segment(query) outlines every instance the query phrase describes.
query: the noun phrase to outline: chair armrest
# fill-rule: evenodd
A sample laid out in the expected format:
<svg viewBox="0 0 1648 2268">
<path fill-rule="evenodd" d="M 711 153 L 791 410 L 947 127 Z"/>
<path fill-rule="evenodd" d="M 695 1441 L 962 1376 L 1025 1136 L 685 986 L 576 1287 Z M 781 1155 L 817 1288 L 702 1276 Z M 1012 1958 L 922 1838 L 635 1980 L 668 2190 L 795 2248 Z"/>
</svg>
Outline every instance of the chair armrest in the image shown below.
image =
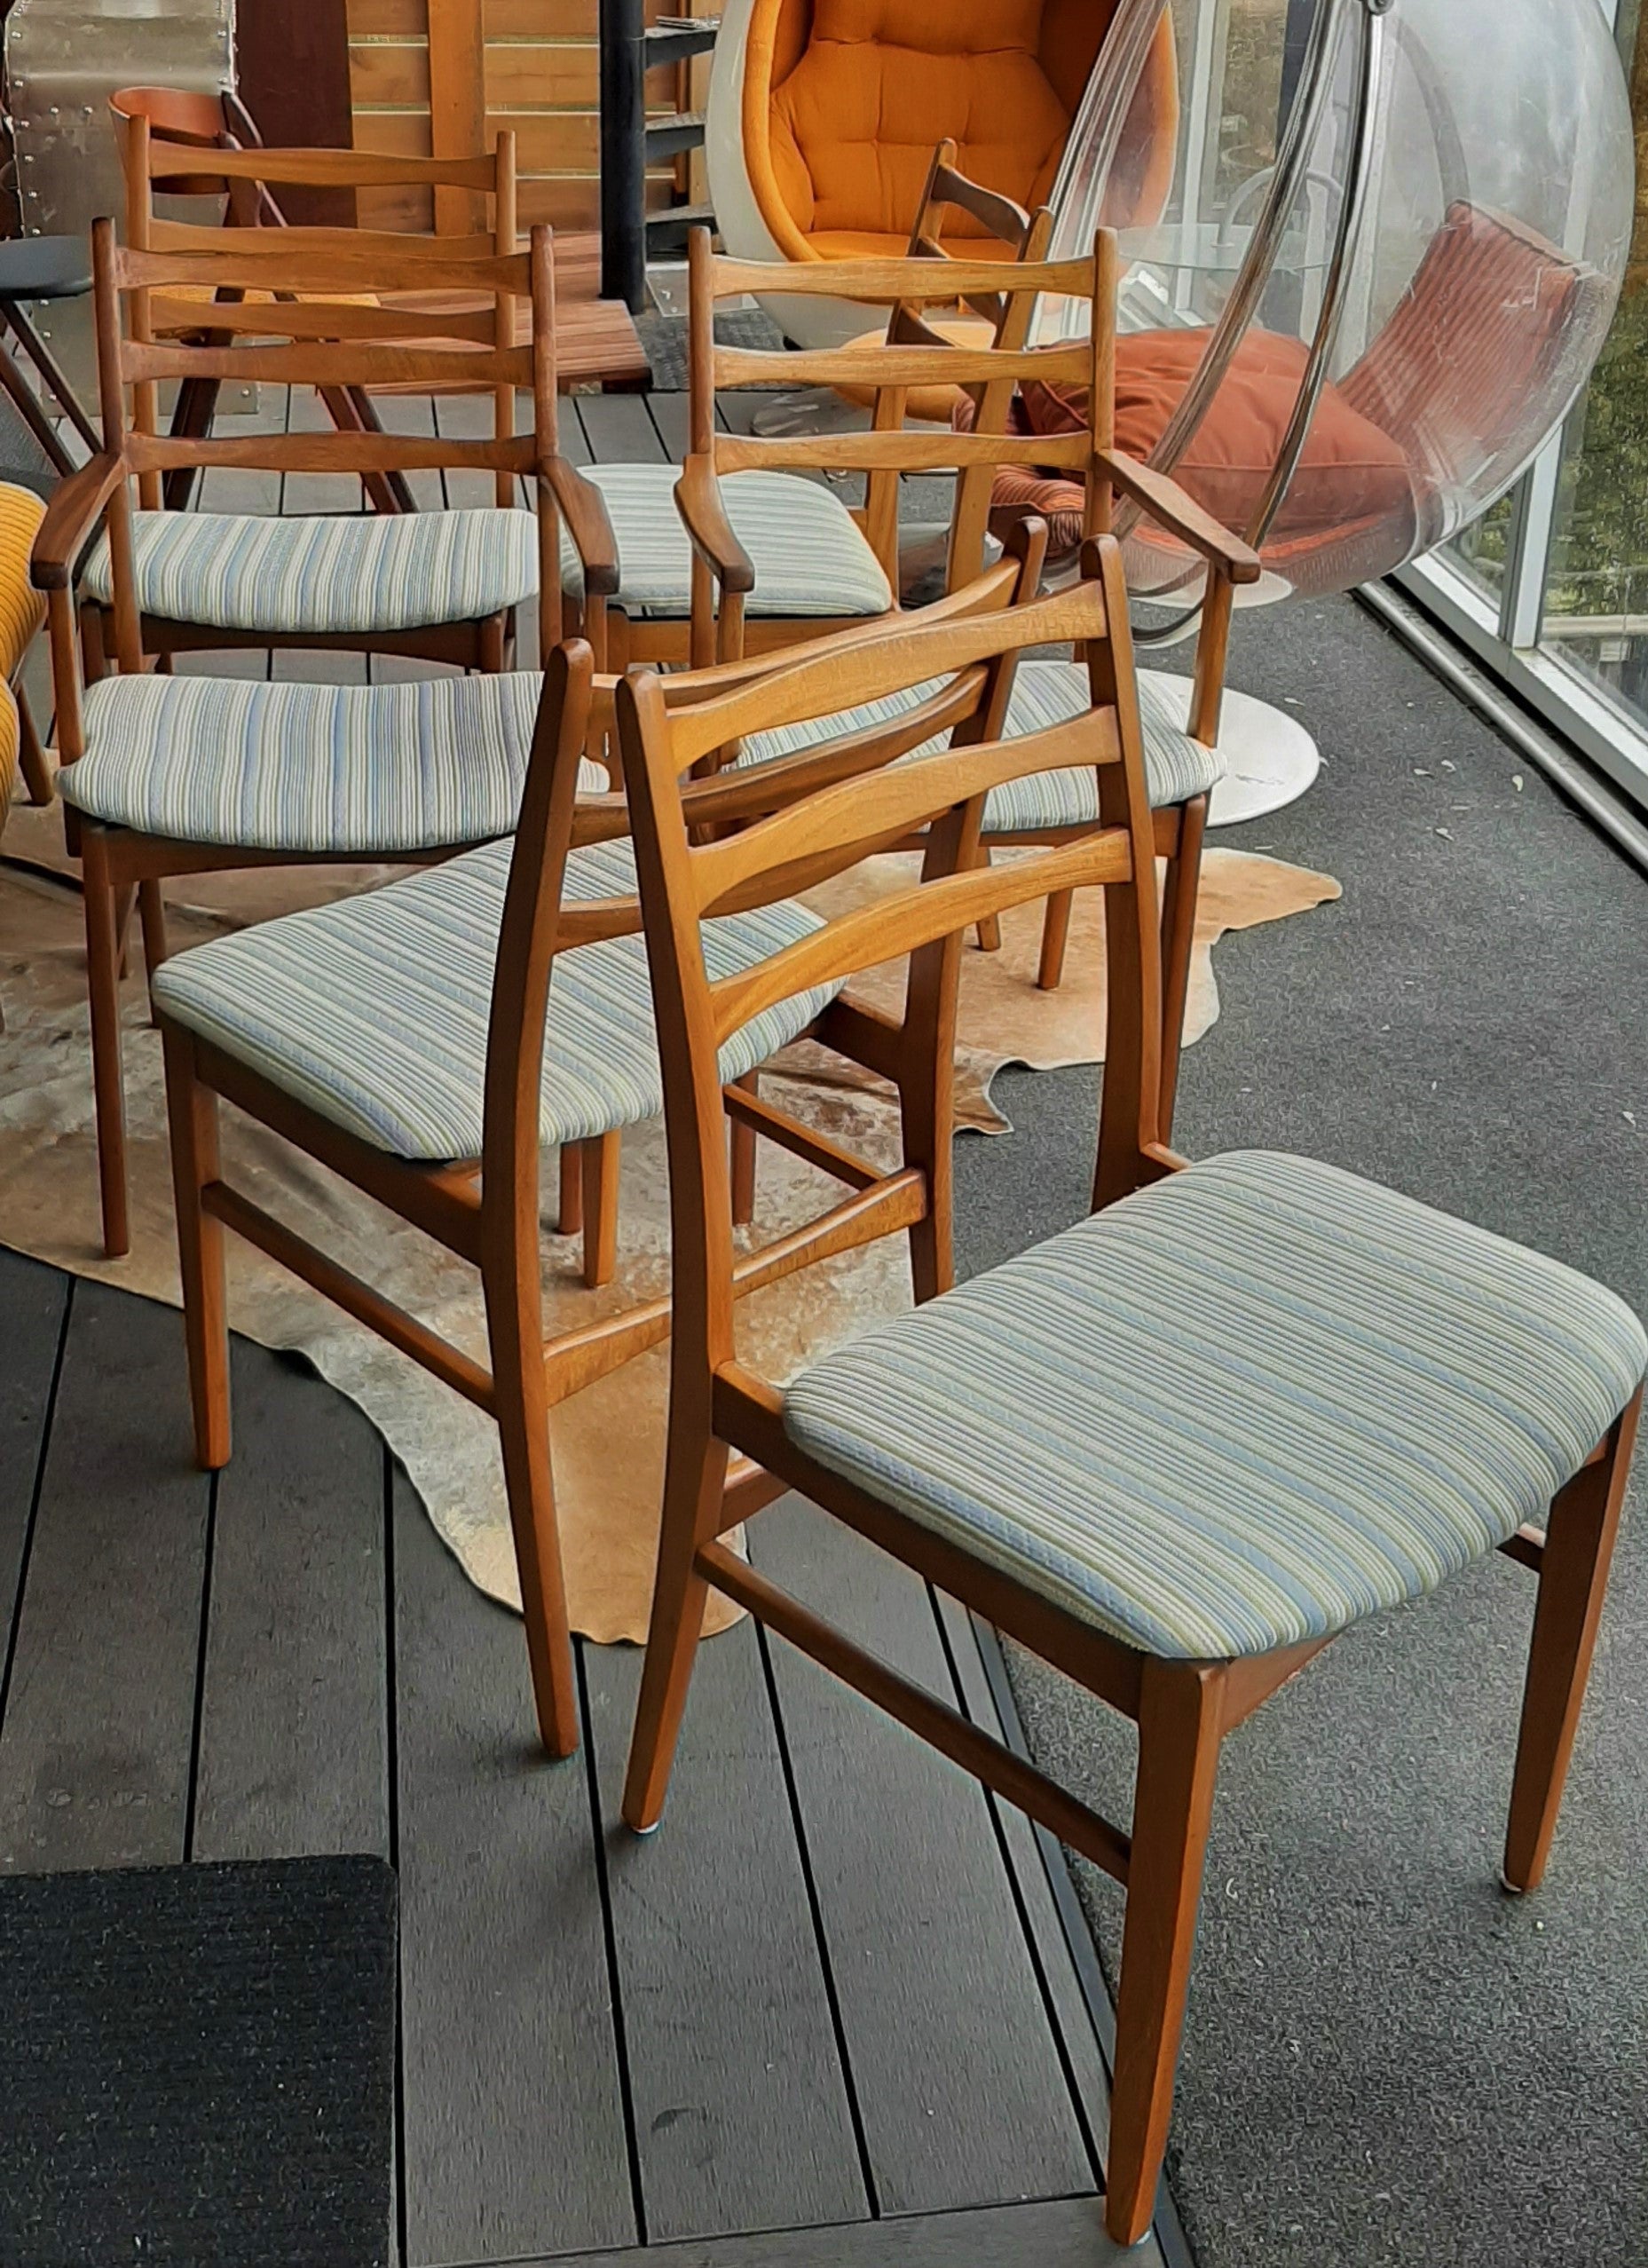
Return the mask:
<svg viewBox="0 0 1648 2268">
<path fill-rule="evenodd" d="M 582 565 L 586 590 L 594 596 L 612 597 L 619 589 L 619 569 L 615 533 L 600 490 L 584 478 L 570 462 L 557 455 L 540 460 L 537 477 L 549 489 L 570 531 Z"/>
<path fill-rule="evenodd" d="M 1248 584 L 1258 581 L 1262 572 L 1259 557 L 1250 547 L 1195 503 L 1171 478 L 1116 450 L 1101 448 L 1096 454 L 1101 470 L 1117 490 L 1130 498 L 1152 520 L 1227 574 L 1233 584 Z"/>
<path fill-rule="evenodd" d="M 725 591 L 746 595 L 754 589 L 755 569 L 727 518 L 716 478 L 707 458 L 689 455 L 674 493 L 677 508 L 693 545 Z"/>
<path fill-rule="evenodd" d="M 34 588 L 46 591 L 68 588 L 78 555 L 117 486 L 126 477 L 126 465 L 122 459 L 100 453 L 68 476 L 51 495 L 32 549 L 30 570 Z"/>
</svg>

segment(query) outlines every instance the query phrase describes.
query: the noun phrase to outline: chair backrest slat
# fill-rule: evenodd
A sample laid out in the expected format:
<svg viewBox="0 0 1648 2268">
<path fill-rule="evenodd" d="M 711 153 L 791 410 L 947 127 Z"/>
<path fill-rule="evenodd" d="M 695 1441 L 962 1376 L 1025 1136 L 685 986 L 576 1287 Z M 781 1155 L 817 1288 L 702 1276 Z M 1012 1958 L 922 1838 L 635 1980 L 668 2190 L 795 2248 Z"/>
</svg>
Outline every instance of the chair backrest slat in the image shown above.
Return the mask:
<svg viewBox="0 0 1648 2268">
<path fill-rule="evenodd" d="M 726 742 L 847 710 L 979 663 L 998 653 L 1043 644 L 1071 644 L 1105 633 L 1094 628 L 1096 597 L 1091 588 L 1072 589 L 1013 607 L 1010 638 L 995 613 L 928 625 L 919 616 L 889 630 L 838 641 L 780 670 L 772 670 L 711 700 L 698 700 L 675 713 L 671 737 L 684 771 Z"/>
<path fill-rule="evenodd" d="M 507 385 L 512 389 L 531 385 L 533 364 L 530 347 L 477 350 L 464 344 L 411 346 L 357 341 L 343 343 L 318 340 L 219 346 L 127 341 L 122 348 L 122 371 L 126 381 L 203 377 L 228 382 L 331 387 L 361 383 L 364 366 L 372 384 L 438 388 L 458 377 L 469 385 Z M 283 319 L 272 312 L 265 315 L 265 329 L 279 336 Z"/>
<path fill-rule="evenodd" d="M 239 230 L 201 231 L 201 249 L 115 248 L 111 275 L 122 292 L 177 288 L 237 289 L 303 293 L 311 297 L 328 293 L 378 293 L 408 290 L 531 296 L 531 257 L 522 252 L 499 257 L 488 238 L 482 251 L 453 253 L 447 239 L 404 281 L 387 272 L 384 254 L 354 231 Z"/>
<path fill-rule="evenodd" d="M 1007 865 L 947 874 L 840 917 L 745 971 L 709 982 L 707 991 L 718 1046 L 768 1008 L 808 991 L 840 981 L 946 938 L 984 920 L 1067 889 L 1125 881 L 1133 878 L 1130 848 L 1124 830 L 1114 828 L 1092 833 Z M 856 847 L 853 858 L 814 861 L 813 871 L 802 874 L 800 862 L 781 874 L 786 893 L 813 886 L 883 846 L 874 838 Z M 770 891 L 729 894 L 725 911 L 745 910 L 770 899 Z M 889 849 L 903 837 L 903 830 L 893 826 L 883 840 Z"/>
<path fill-rule="evenodd" d="M 990 382 L 1084 382 L 1091 367 L 1089 348 L 1079 343 L 1011 351 L 954 344 L 934 334 L 934 343 L 790 352 L 717 346 L 714 377 L 718 387 L 850 384 L 872 388 L 981 384 Z"/>
<path fill-rule="evenodd" d="M 975 464 L 1047 465 L 1084 471 L 1094 457 L 1091 436 L 1084 431 L 1043 436 L 1018 436 L 971 432 L 872 431 L 865 433 L 759 439 L 743 436 L 720 436 L 715 446 L 718 470 L 782 467 L 800 470 L 844 470 L 919 471 L 946 470 Z"/>
<path fill-rule="evenodd" d="M 442 186 L 491 192 L 495 183 L 495 162 L 490 154 L 464 158 L 429 157 L 320 146 L 276 147 L 262 144 L 248 149 L 230 145 L 226 138 L 213 149 L 212 171 L 224 177 L 281 186 L 369 187 Z M 152 121 L 144 163 L 150 181 L 164 181 L 177 173 L 183 160 L 178 145 L 162 132 L 154 131 Z M 191 164 L 198 173 L 201 164 L 197 156 Z"/>
<path fill-rule="evenodd" d="M 765 873 L 786 873 L 805 859 L 816 865 L 816 881 L 860 862 L 868 843 L 905 839 L 946 811 L 1009 781 L 1050 771 L 1120 762 L 1120 747 L 1111 712 L 1091 709 L 1035 733 L 930 754 L 885 775 L 844 778 L 731 835 L 696 850 L 693 861 L 695 897 L 700 915 L 725 911 L 743 886 Z"/>
</svg>

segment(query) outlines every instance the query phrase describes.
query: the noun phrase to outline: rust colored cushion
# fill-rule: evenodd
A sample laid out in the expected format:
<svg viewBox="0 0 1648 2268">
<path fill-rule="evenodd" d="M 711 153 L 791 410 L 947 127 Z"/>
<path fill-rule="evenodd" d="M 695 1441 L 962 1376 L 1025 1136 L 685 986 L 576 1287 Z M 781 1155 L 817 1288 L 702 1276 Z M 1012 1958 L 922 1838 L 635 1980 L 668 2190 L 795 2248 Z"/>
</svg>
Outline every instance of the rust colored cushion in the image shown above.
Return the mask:
<svg viewBox="0 0 1648 2268">
<path fill-rule="evenodd" d="M 1240 528 L 1252 511 L 1283 443 L 1307 356 L 1302 341 L 1256 330 L 1244 338 L 1199 430 L 1175 470 L 1175 478 L 1193 499 L 1228 527 Z M 1354 522 L 1408 509 L 1413 483 L 1406 454 L 1400 443 L 1355 410 L 1335 386 L 1322 391 L 1301 458 L 1273 531 L 1272 541 L 1325 536 Z M 1148 460 L 1205 351 L 1210 333 L 1200 328 L 1125 333 L 1116 341 L 1116 445 L 1122 452 L 1141 461 Z M 1021 411 L 1030 431 L 1058 432 L 1084 423 L 1085 404 L 1053 387 L 1036 383 L 1025 388 Z"/>
</svg>

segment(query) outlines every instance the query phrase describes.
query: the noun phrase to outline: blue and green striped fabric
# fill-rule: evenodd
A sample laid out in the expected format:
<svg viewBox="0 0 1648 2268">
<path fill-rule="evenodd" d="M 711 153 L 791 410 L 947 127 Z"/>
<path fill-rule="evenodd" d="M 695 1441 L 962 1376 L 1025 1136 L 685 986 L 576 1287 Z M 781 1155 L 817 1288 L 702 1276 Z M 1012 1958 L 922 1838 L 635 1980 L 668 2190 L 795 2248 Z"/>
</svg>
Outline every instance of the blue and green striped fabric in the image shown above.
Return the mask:
<svg viewBox="0 0 1648 2268">
<path fill-rule="evenodd" d="M 106 677 L 88 689 L 84 706 L 87 754 L 59 774 L 64 799 L 91 817 L 174 839 L 264 850 L 376 856 L 491 840 L 513 829 L 543 681 L 538 672 L 461 675 L 371 687 L 150 676 Z M 609 785 L 591 765 L 585 790 Z"/>
<path fill-rule="evenodd" d="M 1635 1393 L 1648 1357 L 1642 1324 L 1616 1296 L 1570 1268 L 1335 1168 L 1287 1155 L 1236 1151 L 1195 1165 L 828 1356 L 787 1390 L 785 1429 L 806 1453 L 1109 1636 L 1155 1656 L 1208 1659 L 1258 1655 L 1327 1634 L 1431 1589 L 1544 1513 Z"/>
<path fill-rule="evenodd" d="M 477 620 L 535 597 L 539 586 L 537 524 L 532 514 L 501 510 L 462 510 L 397 514 L 272 517 L 149 511 L 134 516 L 134 575 L 139 605 L 146 613 L 172 620 L 252 632 L 356 635 Z M 106 605 L 113 602 L 112 573 L 106 539 L 87 563 L 85 594 Z"/>
<path fill-rule="evenodd" d="M 786 473 L 749 470 L 729 475 L 719 483 L 727 518 L 755 568 L 755 588 L 745 604 L 752 614 L 808 617 L 875 616 L 893 607 L 894 594 L 877 557 L 844 504 L 823 484 Z M 622 581 L 614 604 L 636 615 L 682 618 L 690 612 L 691 547 L 674 500 L 679 469 L 666 463 L 588 466 L 583 475 L 601 492 L 612 526 Z M 564 526 L 562 538 L 563 582 L 567 591 L 582 591 L 581 564 Z"/>
<path fill-rule="evenodd" d="M 485 1047 L 499 934 L 512 846 L 500 842 L 367 895 L 293 914 L 178 955 L 156 972 L 154 994 L 161 1009 L 363 1141 L 400 1157 L 430 1161 L 475 1157 L 481 1150 Z M 552 982 L 540 1123 L 545 1143 L 576 1141 L 638 1122 L 661 1110 L 663 1097 L 644 940 L 638 935 L 579 948 L 556 959 Z M 822 925 L 799 905 L 783 904 L 704 924 L 705 959 L 712 978 L 753 965 Z M 761 1014 L 729 1039 L 721 1054 L 724 1078 L 737 1079 L 806 1028 L 839 987 L 803 994 Z M 564 893 L 568 899 L 634 894 L 636 876 L 627 841 L 573 852 Z"/>
<path fill-rule="evenodd" d="M 1169 682 L 1147 672 L 1138 679 L 1147 788 L 1153 808 L 1165 809 L 1211 790 L 1224 772 L 1219 755 L 1189 737 L 1176 716 Z M 992 790 L 985 803 L 984 833 L 996 835 L 1098 824 L 1097 778 L 1094 770 L 1078 768 L 1025 777 Z M 1029 734 L 1069 720 L 1090 706 L 1086 671 L 1069 660 L 1022 661 L 1017 669 L 1007 722 L 1008 737 Z M 742 746 L 739 762 L 748 764 L 800 752 L 826 739 L 890 723 L 940 689 L 943 681 L 936 679 L 836 715 L 752 735 Z M 927 754 L 942 747 L 949 735 L 942 733 L 914 754 Z"/>
</svg>

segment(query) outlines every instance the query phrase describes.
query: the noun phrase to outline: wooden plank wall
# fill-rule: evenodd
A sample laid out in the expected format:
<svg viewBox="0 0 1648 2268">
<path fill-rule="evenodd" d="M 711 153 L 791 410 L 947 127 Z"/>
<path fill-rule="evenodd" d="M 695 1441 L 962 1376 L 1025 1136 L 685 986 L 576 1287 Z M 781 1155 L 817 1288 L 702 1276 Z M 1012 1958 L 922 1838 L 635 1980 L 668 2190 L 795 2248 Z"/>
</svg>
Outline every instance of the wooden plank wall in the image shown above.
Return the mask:
<svg viewBox="0 0 1648 2268">
<path fill-rule="evenodd" d="M 406 154 L 467 154 L 506 126 L 516 134 L 520 219 L 524 228 L 541 219 L 556 227 L 595 228 L 599 222 L 597 0 L 347 0 L 355 146 Z M 388 190 L 359 193 L 361 225 L 429 228 L 432 222 L 426 192 Z M 649 95 L 654 106 L 674 107 L 674 74 L 658 73 Z M 658 202 L 668 202 L 674 170 L 659 169 L 650 194 Z M 647 18 L 683 10 L 666 0 L 647 0 Z"/>
</svg>

